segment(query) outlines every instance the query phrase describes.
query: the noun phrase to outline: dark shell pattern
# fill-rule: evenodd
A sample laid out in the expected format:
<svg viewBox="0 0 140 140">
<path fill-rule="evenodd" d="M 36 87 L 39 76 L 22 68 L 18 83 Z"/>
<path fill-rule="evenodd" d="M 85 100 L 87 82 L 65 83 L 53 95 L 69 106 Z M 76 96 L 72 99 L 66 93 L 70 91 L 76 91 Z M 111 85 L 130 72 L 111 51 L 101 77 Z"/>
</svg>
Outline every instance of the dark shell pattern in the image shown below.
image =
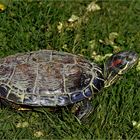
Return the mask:
<svg viewBox="0 0 140 140">
<path fill-rule="evenodd" d="M 99 80 L 102 80 L 99 75 L 102 75 L 102 71 L 96 64 L 92 63 L 85 59 L 79 56 L 68 53 L 60 52 L 49 50 L 43 50 L 27 53 L 23 53 L 10 56 L 0 59 L 0 97 L 8 101 L 18 104 L 22 105 L 37 106 L 64 106 L 78 102 L 87 98 L 91 98 L 94 93 L 94 90 L 98 90 L 98 85 Z"/>
</svg>

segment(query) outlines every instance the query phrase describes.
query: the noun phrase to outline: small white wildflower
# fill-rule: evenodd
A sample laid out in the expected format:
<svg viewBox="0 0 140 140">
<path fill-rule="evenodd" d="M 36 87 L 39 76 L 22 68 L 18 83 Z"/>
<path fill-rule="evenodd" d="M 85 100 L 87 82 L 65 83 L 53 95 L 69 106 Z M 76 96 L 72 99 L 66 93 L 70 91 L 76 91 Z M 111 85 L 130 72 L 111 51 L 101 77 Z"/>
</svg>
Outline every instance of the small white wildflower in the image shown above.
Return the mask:
<svg viewBox="0 0 140 140">
<path fill-rule="evenodd" d="M 6 9 L 5 5 L 4 5 L 0 3 L 0 12 L 4 11 Z"/>
<path fill-rule="evenodd" d="M 70 22 L 74 22 L 80 19 L 79 18 L 79 17 L 75 15 L 73 15 L 67 20 Z"/>
<path fill-rule="evenodd" d="M 16 127 L 19 128 L 23 127 L 21 126 L 23 125 L 19 122 L 20 123 L 17 123 Z"/>
<path fill-rule="evenodd" d="M 19 122 L 16 126 L 18 128 L 24 128 L 29 126 L 29 123 L 27 122 L 21 122 L 23 123 Z"/>
<path fill-rule="evenodd" d="M 64 49 L 67 49 L 67 44 L 65 44 L 61 47 Z"/>
<path fill-rule="evenodd" d="M 96 56 L 97 55 L 96 51 L 93 51 L 92 54 L 92 56 Z"/>
<path fill-rule="evenodd" d="M 93 12 L 101 9 L 99 5 L 97 5 L 94 1 L 92 2 L 88 5 L 86 9 L 87 9 L 88 12 Z"/>
<path fill-rule="evenodd" d="M 116 50 L 120 51 L 122 49 L 118 46 L 114 45 L 112 46 L 114 50 Z"/>
<path fill-rule="evenodd" d="M 104 60 L 104 56 L 98 55 L 97 54 L 94 58 L 95 60 L 99 62 L 99 61 L 103 61 Z"/>
<path fill-rule="evenodd" d="M 109 35 L 109 39 L 112 40 L 113 40 L 119 36 L 120 35 L 116 32 L 111 32 Z"/>
<path fill-rule="evenodd" d="M 132 121 L 133 126 L 138 129 L 140 129 L 140 123 L 135 121 Z"/>
<path fill-rule="evenodd" d="M 112 45 L 116 46 L 113 44 L 115 44 L 114 40 L 115 42 L 115 39 L 120 35 L 116 32 L 111 32 L 108 37 L 109 38 L 106 38 L 103 40 L 100 39 L 99 42 L 106 45 L 111 45 L 114 46 Z"/>
<path fill-rule="evenodd" d="M 114 40 L 120 35 L 116 32 L 111 32 L 109 35 L 109 39 L 106 39 L 106 44 L 114 45 L 112 44 L 114 44 Z"/>
<path fill-rule="evenodd" d="M 137 124 L 137 122 L 136 121 L 132 121 L 133 126 L 136 126 Z"/>
<path fill-rule="evenodd" d="M 23 129 L 24 127 L 28 127 L 29 125 L 29 123 L 27 122 L 23 122 L 22 125 Z"/>
<path fill-rule="evenodd" d="M 34 134 L 35 137 L 39 137 L 44 136 L 43 132 L 41 131 L 36 131 Z"/>
<path fill-rule="evenodd" d="M 108 57 L 112 56 L 112 54 L 111 53 L 107 54 L 103 55 L 105 56 L 100 55 L 96 55 L 95 51 L 94 53 L 93 51 L 92 58 L 99 62 L 100 61 L 102 61 Z"/>
<path fill-rule="evenodd" d="M 106 45 L 112 45 L 110 46 L 114 45 L 114 41 L 111 40 L 107 38 L 105 38 L 104 43 Z"/>
<path fill-rule="evenodd" d="M 63 26 L 62 22 L 58 22 L 60 23 L 57 25 L 58 32 L 60 33 L 62 30 Z"/>
<path fill-rule="evenodd" d="M 67 44 L 64 44 L 61 48 L 65 49 L 63 50 L 65 51 L 69 51 L 68 46 Z"/>
</svg>

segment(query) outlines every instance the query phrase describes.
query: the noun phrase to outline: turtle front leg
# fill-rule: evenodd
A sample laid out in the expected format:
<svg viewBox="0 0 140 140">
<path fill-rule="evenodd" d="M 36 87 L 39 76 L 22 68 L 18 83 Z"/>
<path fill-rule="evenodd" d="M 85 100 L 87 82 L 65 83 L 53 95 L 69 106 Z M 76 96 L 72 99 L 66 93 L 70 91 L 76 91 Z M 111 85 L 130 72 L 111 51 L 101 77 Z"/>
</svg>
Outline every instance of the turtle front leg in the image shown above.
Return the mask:
<svg viewBox="0 0 140 140">
<path fill-rule="evenodd" d="M 84 100 L 73 105 L 72 110 L 71 109 L 72 113 L 74 113 L 75 114 L 77 118 L 81 120 L 81 119 L 86 118 L 93 112 L 93 107 L 90 100 L 86 99 L 88 100 Z"/>
</svg>

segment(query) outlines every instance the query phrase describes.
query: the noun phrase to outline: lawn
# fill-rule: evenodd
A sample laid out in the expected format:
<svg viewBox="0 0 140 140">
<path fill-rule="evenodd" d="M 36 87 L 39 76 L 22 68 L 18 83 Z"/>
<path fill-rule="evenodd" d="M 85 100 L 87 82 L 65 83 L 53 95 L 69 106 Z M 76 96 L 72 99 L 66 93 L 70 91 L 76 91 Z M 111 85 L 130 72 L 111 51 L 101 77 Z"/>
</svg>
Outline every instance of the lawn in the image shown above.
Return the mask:
<svg viewBox="0 0 140 140">
<path fill-rule="evenodd" d="M 43 49 L 50 49 L 67 52 L 83 56 L 88 59 L 97 63 L 102 64 L 105 62 L 105 56 L 124 50 L 132 50 L 140 54 L 140 0 L 134 0 L 129 1 L 125 0 L 121 1 L 105 0 L 98 0 L 94 2 L 87 0 L 31 0 L 0 0 L 0 58 L 22 52 L 28 52 Z M 140 139 L 140 83 L 140 68 L 137 66 L 124 75 L 124 77 L 112 86 L 103 90 L 93 99 L 94 111 L 85 122 L 80 122 L 71 112 L 66 109 L 62 109 L 59 113 L 49 112 L 46 108 L 42 108 L 39 112 L 30 111 L 22 112 L 14 110 L 8 107 L 1 107 L 0 112 L 0 139 L 76 139 Z"/>
</svg>

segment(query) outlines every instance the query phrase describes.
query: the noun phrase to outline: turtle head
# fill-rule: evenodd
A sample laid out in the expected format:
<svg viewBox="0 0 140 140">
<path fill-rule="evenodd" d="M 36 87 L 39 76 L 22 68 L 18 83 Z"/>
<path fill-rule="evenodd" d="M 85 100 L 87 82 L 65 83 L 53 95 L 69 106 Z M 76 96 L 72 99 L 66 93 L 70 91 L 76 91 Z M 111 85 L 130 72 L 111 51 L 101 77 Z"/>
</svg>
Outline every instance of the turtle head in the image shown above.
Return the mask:
<svg viewBox="0 0 140 140">
<path fill-rule="evenodd" d="M 124 74 L 135 65 L 138 61 L 138 57 L 137 53 L 130 51 L 123 51 L 125 52 L 120 52 L 111 56 L 107 61 L 105 64 L 104 70 L 105 80 L 104 87 L 107 87 L 111 85 L 118 80 L 121 76 L 122 75 Z"/>
</svg>

